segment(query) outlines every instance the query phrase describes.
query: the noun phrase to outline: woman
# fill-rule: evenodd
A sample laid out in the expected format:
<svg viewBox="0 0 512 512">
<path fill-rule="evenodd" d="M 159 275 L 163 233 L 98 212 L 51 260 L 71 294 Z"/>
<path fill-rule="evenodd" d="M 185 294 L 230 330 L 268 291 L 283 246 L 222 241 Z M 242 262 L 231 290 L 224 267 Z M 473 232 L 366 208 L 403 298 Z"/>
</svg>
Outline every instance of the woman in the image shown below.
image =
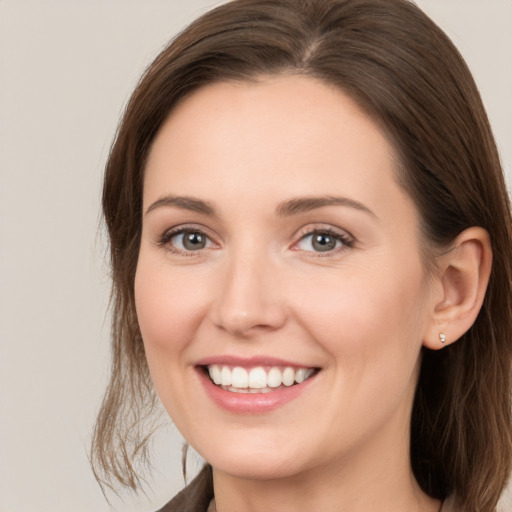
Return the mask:
<svg viewBox="0 0 512 512">
<path fill-rule="evenodd" d="M 146 457 L 148 432 L 142 427 L 157 404 L 153 387 L 176 426 L 208 463 L 197 479 L 162 510 L 214 510 L 493 511 L 509 475 L 511 456 L 510 385 L 511 353 L 511 216 L 498 155 L 477 89 L 464 62 L 447 37 L 416 6 L 405 0 L 234 0 L 204 15 L 175 39 L 150 66 L 129 102 L 106 167 L 103 206 L 110 237 L 114 287 L 113 372 L 96 428 L 93 451 L 97 470 L 129 487 L 138 487 L 133 460 Z"/>
</svg>

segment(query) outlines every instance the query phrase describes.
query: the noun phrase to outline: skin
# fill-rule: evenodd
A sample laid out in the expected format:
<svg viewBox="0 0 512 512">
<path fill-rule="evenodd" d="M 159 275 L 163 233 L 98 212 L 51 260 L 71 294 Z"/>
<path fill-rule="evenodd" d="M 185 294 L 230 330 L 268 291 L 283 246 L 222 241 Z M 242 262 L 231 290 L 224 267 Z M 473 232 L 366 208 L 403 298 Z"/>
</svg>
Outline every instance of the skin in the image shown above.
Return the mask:
<svg viewBox="0 0 512 512">
<path fill-rule="evenodd" d="M 160 130 L 151 150 L 145 174 L 143 228 L 135 285 L 136 307 L 150 370 L 156 390 L 170 416 L 189 443 L 212 465 L 218 512 L 270 510 L 289 511 L 438 511 L 440 504 L 419 490 L 409 464 L 409 432 L 410 414 L 424 340 L 436 329 L 432 313 L 440 298 L 440 287 L 426 275 L 420 252 L 419 218 L 414 203 L 397 182 L 394 150 L 379 127 L 343 92 L 306 76 L 264 77 L 256 83 L 222 83 L 201 88 L 177 107 Z M 267 413 L 239 414 L 222 409 L 209 398 L 198 376 L 197 363 L 204 357 L 220 356 L 274 357 L 321 370 L 297 398 Z M 282 214 L 282 202 L 311 197 L 342 197 L 350 201 Z M 204 233 L 208 241 L 203 249 L 183 251 L 182 236 L 165 237 L 166 231 L 179 226 Z M 316 252 L 310 233 L 327 228 L 344 238 L 332 251 Z M 191 197 L 209 204 L 216 213 L 195 211 L 162 197 Z"/>
</svg>

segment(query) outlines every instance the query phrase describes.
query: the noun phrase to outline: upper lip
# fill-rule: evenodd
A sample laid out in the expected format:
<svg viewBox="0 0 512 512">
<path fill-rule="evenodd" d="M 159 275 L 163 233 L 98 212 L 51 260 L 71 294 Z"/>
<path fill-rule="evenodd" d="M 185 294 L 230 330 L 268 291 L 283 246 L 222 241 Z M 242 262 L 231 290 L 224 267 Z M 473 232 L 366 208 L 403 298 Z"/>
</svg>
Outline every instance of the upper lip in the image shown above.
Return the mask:
<svg viewBox="0 0 512 512">
<path fill-rule="evenodd" d="M 298 363 L 297 362 L 269 356 L 262 356 L 242 357 L 230 355 L 217 355 L 203 358 L 196 363 L 197 366 L 223 365 L 232 366 L 246 367 L 246 368 L 259 366 L 280 367 L 307 368 L 317 368 L 314 365 Z"/>
</svg>

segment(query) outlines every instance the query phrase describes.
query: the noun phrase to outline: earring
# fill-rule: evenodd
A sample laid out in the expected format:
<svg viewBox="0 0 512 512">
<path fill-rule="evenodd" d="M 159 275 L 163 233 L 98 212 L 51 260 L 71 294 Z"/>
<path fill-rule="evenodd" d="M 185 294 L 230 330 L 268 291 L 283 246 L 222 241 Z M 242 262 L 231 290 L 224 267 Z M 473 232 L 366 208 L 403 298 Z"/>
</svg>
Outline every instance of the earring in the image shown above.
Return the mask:
<svg viewBox="0 0 512 512">
<path fill-rule="evenodd" d="M 446 341 L 446 335 L 444 333 L 440 333 L 439 336 L 439 338 L 440 342 L 444 344 Z"/>
</svg>

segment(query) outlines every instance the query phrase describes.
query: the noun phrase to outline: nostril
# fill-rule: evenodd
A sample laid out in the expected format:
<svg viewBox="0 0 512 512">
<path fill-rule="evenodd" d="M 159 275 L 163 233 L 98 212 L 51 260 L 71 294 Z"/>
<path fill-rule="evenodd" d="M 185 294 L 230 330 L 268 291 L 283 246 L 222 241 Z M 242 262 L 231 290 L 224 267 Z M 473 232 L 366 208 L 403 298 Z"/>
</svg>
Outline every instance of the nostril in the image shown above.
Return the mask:
<svg viewBox="0 0 512 512">
<path fill-rule="evenodd" d="M 285 314 L 282 297 L 279 292 L 279 288 L 275 286 L 275 273 L 269 267 L 268 262 L 254 257 L 246 252 L 236 254 L 236 261 L 230 260 L 229 267 L 219 274 L 215 300 L 211 305 L 211 318 L 217 327 L 239 338 L 245 338 L 264 331 L 274 330 L 282 326 L 285 320 Z"/>
</svg>

